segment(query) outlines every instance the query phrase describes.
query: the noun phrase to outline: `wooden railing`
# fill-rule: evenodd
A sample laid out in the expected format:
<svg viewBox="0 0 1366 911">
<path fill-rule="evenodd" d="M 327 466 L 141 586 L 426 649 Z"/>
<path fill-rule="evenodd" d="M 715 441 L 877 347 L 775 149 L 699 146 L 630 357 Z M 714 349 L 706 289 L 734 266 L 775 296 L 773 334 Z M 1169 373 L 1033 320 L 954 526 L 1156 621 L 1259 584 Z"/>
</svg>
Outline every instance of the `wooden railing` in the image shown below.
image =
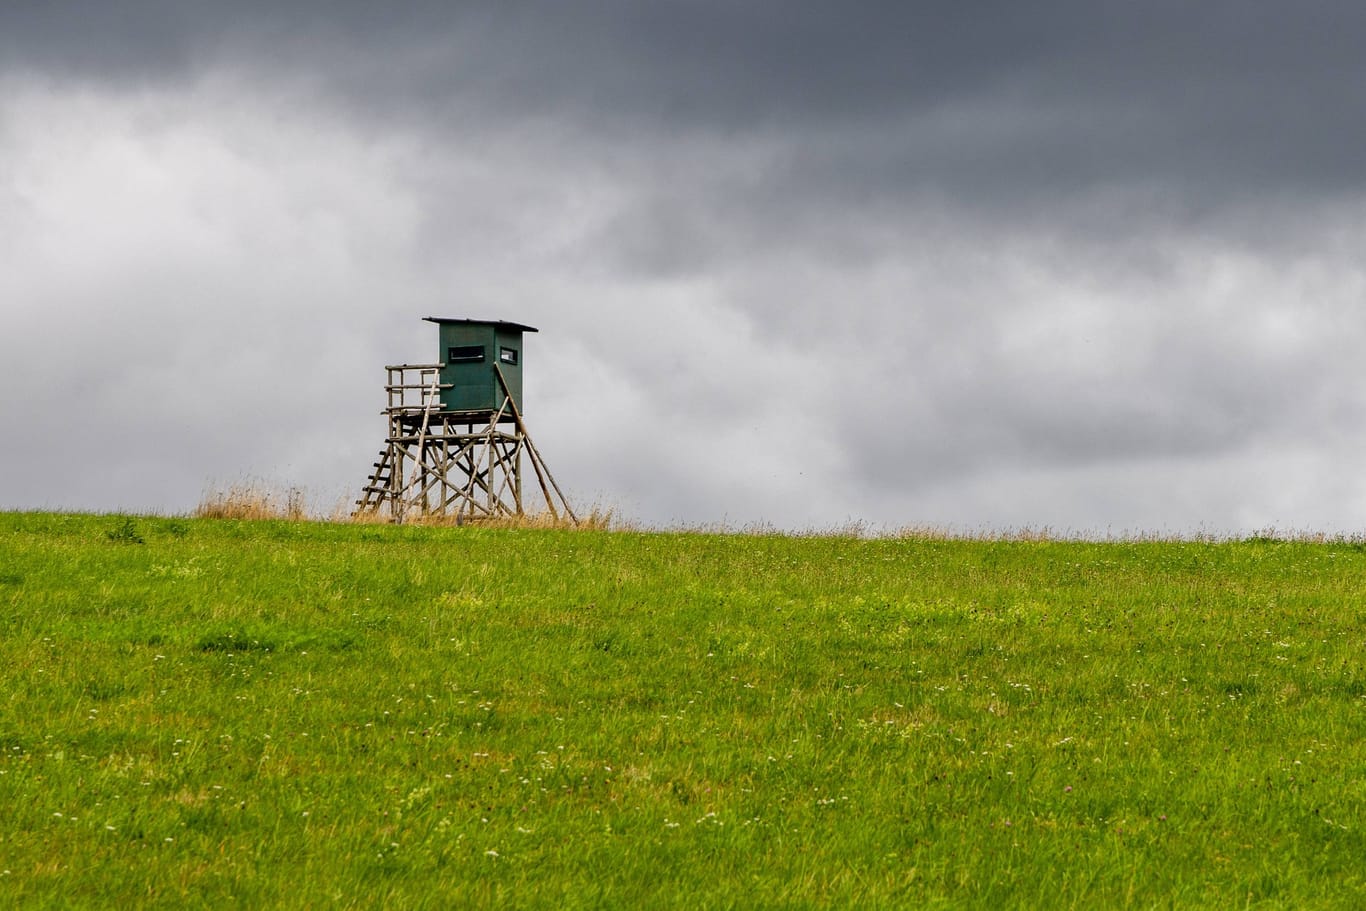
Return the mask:
<svg viewBox="0 0 1366 911">
<path fill-rule="evenodd" d="M 449 388 L 451 384 L 441 384 L 440 372 L 446 365 L 439 364 L 397 365 L 386 366 L 388 377 L 386 388 L 388 398 L 387 413 L 391 414 L 439 411 L 442 407 L 440 397 L 442 390 Z"/>
</svg>

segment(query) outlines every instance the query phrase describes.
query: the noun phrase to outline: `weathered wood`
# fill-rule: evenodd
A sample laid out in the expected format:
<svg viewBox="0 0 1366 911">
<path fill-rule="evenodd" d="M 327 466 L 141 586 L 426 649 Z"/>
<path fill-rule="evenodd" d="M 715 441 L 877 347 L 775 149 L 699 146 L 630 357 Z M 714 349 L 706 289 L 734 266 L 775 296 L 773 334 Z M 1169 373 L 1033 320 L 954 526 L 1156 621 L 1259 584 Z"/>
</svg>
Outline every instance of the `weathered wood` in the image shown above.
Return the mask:
<svg viewBox="0 0 1366 911">
<path fill-rule="evenodd" d="M 551 516 L 559 517 L 558 505 L 574 523 L 578 520 L 533 445 L 501 369 L 493 364 L 503 393 L 503 401 L 496 410 L 451 412 L 441 410 L 438 365 L 399 365 L 387 367 L 389 406 L 384 412 L 389 426 L 386 444 L 357 503 L 356 514 L 374 514 L 387 510 L 391 521 L 401 524 L 409 514 L 491 517 L 523 515 L 525 507 L 522 484 L 523 451 L 534 470 Z M 417 372 L 420 382 L 413 382 L 410 372 Z"/>
<path fill-rule="evenodd" d="M 540 455 L 526 430 L 520 412 L 512 398 L 508 385 L 499 365 L 493 365 L 519 429 L 523 435 L 539 481 L 543 471 L 558 495 L 566 513 L 574 524 L 578 525 L 578 520 L 548 468 L 544 466 Z M 542 488 L 553 517 L 555 513 L 552 499 L 542 480 Z"/>
</svg>

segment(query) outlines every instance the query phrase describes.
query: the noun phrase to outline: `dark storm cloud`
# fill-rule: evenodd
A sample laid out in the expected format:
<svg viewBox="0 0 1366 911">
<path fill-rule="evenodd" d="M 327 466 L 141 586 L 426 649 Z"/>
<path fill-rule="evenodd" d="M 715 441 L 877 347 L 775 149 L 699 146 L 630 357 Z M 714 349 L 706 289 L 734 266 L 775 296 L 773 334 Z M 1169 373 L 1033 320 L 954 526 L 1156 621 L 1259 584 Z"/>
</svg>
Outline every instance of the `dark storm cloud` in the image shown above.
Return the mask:
<svg viewBox="0 0 1366 911">
<path fill-rule="evenodd" d="M 79 316 L 77 380 L 99 406 L 103 438 L 127 446 L 128 490 L 156 504 L 156 481 L 294 463 L 349 486 L 371 455 L 377 376 L 356 367 L 425 357 L 416 314 L 505 316 L 544 327 L 530 353 L 547 371 L 528 380 L 539 440 L 580 488 L 638 504 L 648 520 L 760 519 L 796 526 L 862 516 L 877 520 L 1135 522 L 1257 522 L 1283 508 L 1314 521 L 1362 515 L 1366 499 L 1340 467 L 1366 414 L 1357 373 L 1366 145 L 1366 6 L 1321 2 L 786 3 L 776 2 L 221 3 L 131 1 L 0 6 L 0 238 L 0 294 L 26 303 L 5 327 L 58 333 L 53 308 Z M 201 422 L 204 398 L 229 417 L 185 444 L 173 466 L 136 447 L 158 427 Z M 196 371 L 206 333 L 223 345 L 209 375 L 144 414 L 127 412 L 164 394 L 168 373 Z M 582 427 L 609 422 L 626 429 L 608 450 Z M 100 341 L 145 326 L 119 362 Z M 29 394 L 0 389 L 6 413 L 28 414 Z M 1287 466 L 1325 480 L 1264 485 Z M 39 349 L 10 335 L 0 348 L 17 360 Z M 1154 483 L 1182 493 L 1165 501 L 1146 492 Z M 316 387 L 289 378 L 317 370 Z"/>
<path fill-rule="evenodd" d="M 8 4 L 0 15 L 0 57 L 8 66 L 101 83 L 188 79 L 207 67 L 242 66 L 304 76 L 373 117 L 398 116 L 459 132 L 462 114 L 565 117 L 636 142 L 681 131 L 772 132 L 795 138 L 784 180 L 830 188 L 847 200 L 936 188 L 989 201 L 1017 193 L 1040 204 L 1052 195 L 1114 182 L 1177 187 L 1200 198 L 1290 187 L 1325 192 L 1361 181 L 1366 165 L 1360 86 L 1366 83 L 1366 7 L 1350 3 L 976 3 L 599 2 L 569 3 L 170 3 Z"/>
</svg>

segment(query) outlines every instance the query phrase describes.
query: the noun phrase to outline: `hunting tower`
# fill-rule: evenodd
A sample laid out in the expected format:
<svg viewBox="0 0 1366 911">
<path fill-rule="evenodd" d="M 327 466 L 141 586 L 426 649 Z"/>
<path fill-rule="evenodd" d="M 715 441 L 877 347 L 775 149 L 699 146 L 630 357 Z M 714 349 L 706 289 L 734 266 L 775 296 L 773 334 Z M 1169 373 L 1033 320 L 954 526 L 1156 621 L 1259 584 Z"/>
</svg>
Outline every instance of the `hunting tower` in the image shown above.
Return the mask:
<svg viewBox="0 0 1366 911">
<path fill-rule="evenodd" d="M 557 521 L 561 511 L 577 525 L 575 516 L 528 435 L 522 416 L 523 336 L 537 329 L 513 322 L 427 317 L 439 330 L 439 359 L 436 363 L 386 366 L 388 440 L 357 503 L 356 515 L 382 515 L 399 524 L 412 515 L 453 517 L 456 521 L 525 515 L 521 465 L 530 462 L 547 509 Z"/>
</svg>

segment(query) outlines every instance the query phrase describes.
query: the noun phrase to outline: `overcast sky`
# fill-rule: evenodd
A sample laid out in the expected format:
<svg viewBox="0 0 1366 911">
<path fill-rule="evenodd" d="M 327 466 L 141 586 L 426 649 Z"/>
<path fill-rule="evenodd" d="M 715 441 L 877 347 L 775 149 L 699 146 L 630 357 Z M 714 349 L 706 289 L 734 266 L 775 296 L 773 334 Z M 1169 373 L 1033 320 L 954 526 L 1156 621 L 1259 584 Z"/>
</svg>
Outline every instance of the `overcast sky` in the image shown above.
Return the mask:
<svg viewBox="0 0 1366 911">
<path fill-rule="evenodd" d="M 765 523 L 784 528 L 934 526 L 962 531 L 1044 527 L 1074 533 L 1366 532 L 1366 4 L 1355 2 L 791 2 L 603 0 L 410 4 L 99 0 L 83 4 L 0 3 L 0 508 L 189 512 L 208 487 L 246 480 L 303 488 L 322 510 L 355 497 L 383 440 L 384 364 L 438 359 L 432 315 L 513 320 L 541 328 L 525 346 L 527 425 L 556 477 L 578 504 L 602 504 L 646 524 Z"/>
</svg>

